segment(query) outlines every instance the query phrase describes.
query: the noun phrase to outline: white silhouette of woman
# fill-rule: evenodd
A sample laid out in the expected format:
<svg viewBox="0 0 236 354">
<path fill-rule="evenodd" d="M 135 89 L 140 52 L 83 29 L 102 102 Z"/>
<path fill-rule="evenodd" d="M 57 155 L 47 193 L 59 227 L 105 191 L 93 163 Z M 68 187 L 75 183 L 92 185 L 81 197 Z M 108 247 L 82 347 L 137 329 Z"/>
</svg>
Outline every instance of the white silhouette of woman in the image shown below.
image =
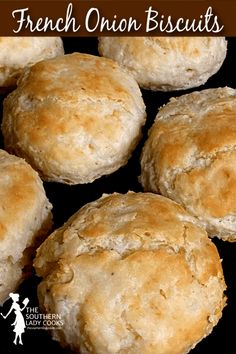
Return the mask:
<svg viewBox="0 0 236 354">
<path fill-rule="evenodd" d="M 28 298 L 25 298 L 23 302 L 24 306 L 23 305 L 22 309 L 18 303 L 19 299 L 19 294 L 15 293 L 10 293 L 9 295 L 11 298 L 13 302 L 11 307 L 7 314 L 4 317 L 3 313 L 2 316 L 5 320 L 6 319 L 14 309 L 15 317 L 16 315 L 14 323 L 12 323 L 12 326 L 15 326 L 13 332 L 15 332 L 15 338 L 13 342 L 15 344 L 17 344 L 17 339 L 19 339 L 19 344 L 23 345 L 21 336 L 23 332 L 24 334 L 25 328 L 25 323 L 24 318 L 22 314 L 22 312 L 28 304 L 29 300 Z"/>
</svg>

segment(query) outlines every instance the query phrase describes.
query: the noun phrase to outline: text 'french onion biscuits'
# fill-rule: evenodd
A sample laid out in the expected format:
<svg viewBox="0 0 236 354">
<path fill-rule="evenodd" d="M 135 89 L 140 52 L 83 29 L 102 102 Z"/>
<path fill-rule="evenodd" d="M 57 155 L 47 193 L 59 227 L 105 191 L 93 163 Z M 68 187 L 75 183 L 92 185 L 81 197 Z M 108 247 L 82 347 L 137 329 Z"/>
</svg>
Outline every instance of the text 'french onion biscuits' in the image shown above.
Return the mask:
<svg viewBox="0 0 236 354">
<path fill-rule="evenodd" d="M 180 203 L 192 214 L 196 216 L 209 233 L 225 240 L 236 241 L 236 90 L 227 88 L 210 89 L 196 92 L 176 98 L 172 98 L 168 104 L 159 110 L 154 124 L 149 132 L 149 137 L 143 149 L 141 161 L 142 168 L 141 183 L 146 191 L 158 192 Z"/>
<path fill-rule="evenodd" d="M 129 193 L 125 195 L 116 194 L 105 195 L 99 199 L 86 205 L 73 216 L 69 220 L 65 225 L 51 234 L 38 250 L 34 264 L 37 274 L 43 278 L 38 290 L 39 302 L 42 309 L 47 312 L 60 314 L 64 324 L 60 331 L 53 331 L 53 337 L 64 346 L 69 345 L 71 349 L 82 354 L 89 353 L 142 353 L 175 354 L 186 353 L 210 332 L 221 316 L 225 301 L 224 293 L 225 287 L 220 259 L 216 248 L 205 232 L 183 208 L 169 199 L 149 193 Z"/>
<path fill-rule="evenodd" d="M 99 51 L 101 55 L 111 58 L 130 71 L 141 87 L 153 90 L 168 91 L 186 89 L 199 86 L 203 84 L 214 74 L 219 70 L 226 56 L 227 44 L 225 38 L 221 37 L 100 37 L 99 42 Z"/>
<path fill-rule="evenodd" d="M 42 182 L 37 173 L 23 160 L 0 149 L 0 248 L 0 303 L 2 304 L 7 298 L 9 293 L 16 290 L 17 286 L 21 283 L 28 274 L 32 261 L 31 259 L 34 249 L 39 246 L 39 242 L 46 236 L 50 229 L 52 224 L 51 205 L 46 197 Z"/>
<path fill-rule="evenodd" d="M 145 109 L 140 90 L 135 80 L 118 66 L 115 62 L 108 59 L 84 54 L 76 53 L 50 60 L 42 61 L 38 63 L 24 73 L 18 83 L 18 88 L 8 96 L 4 103 L 4 108 L 2 128 L 6 149 L 24 158 L 39 172 L 43 179 L 71 184 L 86 183 L 91 182 L 103 175 L 110 174 L 126 163 L 139 140 L 141 136 L 141 129 L 146 117 Z"/>
<path fill-rule="evenodd" d="M 21 74 L 24 68 L 28 67 L 41 60 L 56 57 L 64 54 L 63 44 L 60 37 L 0 37 L 0 89 L 3 88 L 14 87 L 18 78 Z"/>
</svg>

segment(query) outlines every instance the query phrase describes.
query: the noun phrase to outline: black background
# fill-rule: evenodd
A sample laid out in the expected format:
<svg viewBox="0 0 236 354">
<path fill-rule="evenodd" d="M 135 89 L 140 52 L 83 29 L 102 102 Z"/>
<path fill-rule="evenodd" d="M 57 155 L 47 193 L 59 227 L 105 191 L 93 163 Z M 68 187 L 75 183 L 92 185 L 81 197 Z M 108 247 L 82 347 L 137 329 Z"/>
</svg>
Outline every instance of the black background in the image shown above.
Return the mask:
<svg viewBox="0 0 236 354">
<path fill-rule="evenodd" d="M 104 193 L 120 192 L 125 194 L 128 190 L 139 191 L 143 191 L 138 181 L 140 170 L 139 160 L 141 149 L 146 138 L 148 129 L 151 125 L 160 106 L 168 102 L 170 96 L 175 96 L 194 91 L 193 90 L 166 93 L 146 91 L 142 91 L 143 97 L 147 108 L 147 122 L 143 130 L 143 138 L 127 165 L 111 175 L 103 177 L 92 183 L 85 185 L 69 186 L 61 184 L 51 183 L 45 183 L 46 194 L 53 205 L 54 225 L 55 229 L 60 226 L 76 211 L 86 203 L 95 200 Z M 224 242 L 215 238 L 213 240 L 216 245 L 223 260 L 223 267 L 226 283 L 228 288 L 226 294 L 228 298 L 227 305 L 223 312 L 223 317 L 210 335 L 198 344 L 191 354 L 206 354 L 210 353 L 219 354 L 223 353 L 228 354 L 236 354 L 236 244 Z M 29 354 L 33 353 L 37 354 L 41 353 L 60 354 L 67 353 L 67 350 L 61 348 L 58 343 L 51 340 L 49 333 L 44 330 L 26 330 L 22 336 L 23 342 L 23 346 L 13 344 L 14 334 L 10 325 L 15 318 L 10 316 L 5 321 L 0 315 L 0 354 Z M 236 88 L 236 76 L 235 72 L 236 54 L 236 38 L 228 38 L 228 50 L 226 60 L 218 73 L 208 80 L 207 84 L 196 89 L 201 90 L 207 88 L 222 87 L 227 86 Z M 67 38 L 63 39 L 66 54 L 76 51 L 98 55 L 96 38 Z M 36 291 L 38 280 L 35 276 L 29 280 L 22 284 L 19 290 L 20 298 L 20 302 L 27 296 L 30 300 L 29 307 L 38 306 Z M 10 307 L 12 301 L 7 301 L 0 311 L 6 314 Z M 0 135 L 0 148 L 3 148 L 2 138 Z"/>
</svg>

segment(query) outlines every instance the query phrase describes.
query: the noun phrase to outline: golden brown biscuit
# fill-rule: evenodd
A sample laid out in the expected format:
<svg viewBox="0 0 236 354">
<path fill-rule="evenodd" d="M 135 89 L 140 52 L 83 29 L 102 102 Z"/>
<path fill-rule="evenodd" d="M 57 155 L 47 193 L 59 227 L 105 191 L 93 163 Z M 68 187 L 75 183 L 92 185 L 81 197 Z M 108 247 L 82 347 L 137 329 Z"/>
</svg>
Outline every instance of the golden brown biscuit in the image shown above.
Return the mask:
<svg viewBox="0 0 236 354">
<path fill-rule="evenodd" d="M 34 263 L 37 273 L 43 279 L 38 289 L 39 301 L 42 309 L 47 312 L 60 314 L 64 323 L 60 331 L 53 331 L 53 337 L 64 346 L 68 345 L 77 352 L 106 354 L 107 353 L 142 353 L 175 354 L 186 353 L 210 332 L 221 316 L 225 302 L 224 293 L 225 285 L 219 256 L 216 248 L 203 229 L 198 226 L 195 219 L 188 214 L 181 206 L 163 197 L 148 193 L 129 193 L 125 195 L 106 195 L 94 202 L 88 204 L 70 218 L 66 224 L 51 234 L 38 250 Z"/>
<path fill-rule="evenodd" d="M 219 88 L 201 91 L 171 99 L 169 103 L 160 110 L 154 124 L 149 133 L 149 137 L 144 147 L 141 160 L 142 169 L 141 180 L 143 186 L 146 191 L 158 192 L 180 203 L 192 214 L 196 216 L 209 233 L 225 240 L 236 241 L 236 107 L 236 90 L 229 88 Z"/>
<path fill-rule="evenodd" d="M 15 86 L 17 80 L 25 68 L 30 66 L 41 60 L 46 59 L 52 58 L 64 54 L 63 44 L 60 37 L 0 37 L 0 88 L 7 88 Z"/>
<path fill-rule="evenodd" d="M 4 103 L 4 111 L 2 129 L 7 150 L 25 158 L 41 175 L 45 180 L 61 182 L 72 184 L 91 182 L 97 178 L 115 171 L 127 162 L 141 135 L 141 129 L 146 117 L 144 105 L 139 88 L 133 77 L 128 75 L 115 63 L 109 59 L 83 54 L 76 53 L 38 63 L 24 73 L 18 84 L 18 88 L 8 96 Z"/>
<path fill-rule="evenodd" d="M 43 185 L 38 175 L 24 160 L 9 154 L 0 149 L 0 254 L 0 305 L 6 300 L 10 292 L 15 291 L 18 286 L 28 274 L 32 261 L 31 259 L 33 251 L 50 229 L 52 220 L 51 209 L 51 205 L 46 197 Z"/>
<path fill-rule="evenodd" d="M 100 54 L 116 61 L 125 68 L 130 71 L 141 87 L 152 90 L 169 91 L 185 89 L 202 85 L 214 74 L 219 70 L 226 56 L 227 44 L 226 40 L 222 37 L 101 37 L 99 40 L 99 50 Z"/>
</svg>

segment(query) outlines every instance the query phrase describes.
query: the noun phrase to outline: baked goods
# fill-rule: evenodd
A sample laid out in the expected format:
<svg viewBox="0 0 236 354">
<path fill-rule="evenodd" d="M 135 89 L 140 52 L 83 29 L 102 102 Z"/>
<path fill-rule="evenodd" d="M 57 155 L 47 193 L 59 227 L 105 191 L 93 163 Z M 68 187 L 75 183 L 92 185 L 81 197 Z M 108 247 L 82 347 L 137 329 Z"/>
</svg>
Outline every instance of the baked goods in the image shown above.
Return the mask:
<svg viewBox="0 0 236 354">
<path fill-rule="evenodd" d="M 198 226 L 195 219 L 188 214 L 181 206 L 161 196 L 147 193 L 129 193 L 125 195 L 106 195 L 94 202 L 87 204 L 79 211 L 63 226 L 50 235 L 37 251 L 37 255 L 34 264 L 37 274 L 43 278 L 38 290 L 39 300 L 42 309 L 47 312 L 60 314 L 63 324 L 62 329 L 53 331 L 53 337 L 63 345 L 69 345 L 71 349 L 82 354 L 87 353 L 168 353 L 175 354 L 186 353 L 210 332 L 219 319 L 225 302 L 223 293 L 225 288 L 220 259 L 216 248 L 203 229 Z"/>
<path fill-rule="evenodd" d="M 222 37 L 101 37 L 99 40 L 99 51 L 101 55 L 111 58 L 130 71 L 141 87 L 153 90 L 168 91 L 186 89 L 199 86 L 203 84 L 214 74 L 219 70 L 226 56 L 227 44 L 226 40 Z"/>
<path fill-rule="evenodd" d="M 35 63 L 44 59 L 51 58 L 64 54 L 63 44 L 60 37 L 0 37 L 0 87 L 3 92 L 3 88 L 7 89 L 7 88 L 15 86 L 17 80 L 22 73 L 23 69 L 34 64 Z"/>
<path fill-rule="evenodd" d="M 133 77 L 128 75 L 114 62 L 108 59 L 84 54 L 75 53 L 38 63 L 24 73 L 18 83 L 17 89 L 8 96 L 4 103 L 4 108 L 2 128 L 5 146 L 7 150 L 25 158 L 41 175 L 46 181 L 54 181 L 72 184 L 91 182 L 103 175 L 110 174 L 126 163 L 141 136 L 141 129 L 146 117 L 144 105 L 139 88 Z"/>
<path fill-rule="evenodd" d="M 141 160 L 142 169 L 141 182 L 145 190 L 160 193 L 180 203 L 203 224 L 211 236 L 215 235 L 225 240 L 232 241 L 236 240 L 236 142 L 236 90 L 227 88 L 210 89 L 196 92 L 176 98 L 172 98 L 168 104 L 161 109 L 157 115 L 156 120 L 149 133 L 149 137 L 144 147 Z"/>
<path fill-rule="evenodd" d="M 24 160 L 9 154 L 0 149 L 0 305 L 6 300 L 10 292 L 15 291 L 18 286 L 26 277 L 32 265 L 31 259 L 33 251 L 50 229 L 52 220 L 51 211 L 51 205 L 47 199 L 40 179 L 37 174 Z"/>
</svg>

